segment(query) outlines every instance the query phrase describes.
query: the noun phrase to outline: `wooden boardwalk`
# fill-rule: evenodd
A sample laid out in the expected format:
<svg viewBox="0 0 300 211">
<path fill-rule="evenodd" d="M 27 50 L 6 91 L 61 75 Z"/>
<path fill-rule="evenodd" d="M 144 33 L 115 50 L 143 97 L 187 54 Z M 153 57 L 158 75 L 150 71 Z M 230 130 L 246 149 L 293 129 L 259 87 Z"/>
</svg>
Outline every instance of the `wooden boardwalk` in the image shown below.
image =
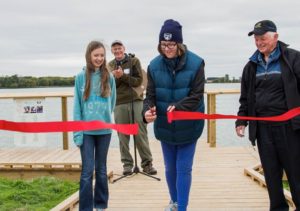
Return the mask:
<svg viewBox="0 0 300 211">
<path fill-rule="evenodd" d="M 257 152 L 250 147 L 224 147 L 210 148 L 208 144 L 202 139 L 198 144 L 194 162 L 192 186 L 188 210 L 191 211 L 264 211 L 268 210 L 269 201 L 266 189 L 254 182 L 248 177 L 244 175 L 244 168 L 254 165 L 259 162 Z M 109 185 L 110 195 L 109 206 L 108 211 L 142 211 L 146 210 L 157 211 L 162 211 L 169 201 L 169 197 L 164 172 L 164 167 L 160 145 L 158 141 L 151 141 L 151 145 L 154 161 L 154 166 L 158 171 L 158 176 L 162 181 L 157 181 L 141 174 L 134 175 Z M 110 150 L 108 162 L 108 171 L 112 171 L 116 174 L 120 175 L 122 171 L 118 149 Z M 114 175 L 114 178 L 118 178 L 118 175 Z M 77 206 L 74 210 L 79 210 Z"/>
<path fill-rule="evenodd" d="M 192 185 L 188 211 L 263 211 L 268 210 L 269 201 L 266 189 L 254 182 L 248 177 L 244 175 L 244 168 L 254 165 L 259 162 L 256 151 L 249 147 L 222 147 L 210 148 L 208 144 L 202 139 L 198 144 L 194 162 Z M 164 174 L 164 167 L 160 145 L 158 141 L 152 141 L 150 142 L 154 160 L 154 166 L 158 171 L 158 176 L 162 181 L 157 181 L 141 174 L 133 175 L 109 185 L 110 194 L 109 207 L 106 211 L 142 211 L 146 210 L 157 211 L 162 211 L 169 201 L 169 197 Z M 16 168 L 18 162 L 21 167 L 27 164 L 28 168 L 36 168 L 40 167 L 47 168 L 70 168 L 76 170 L 80 164 L 80 155 L 78 149 L 73 149 L 66 151 L 58 150 L 19 150 L 17 151 L 13 149 L 7 150 L 0 149 L 0 170 L 12 168 Z M 118 178 L 122 171 L 119 152 L 118 148 L 111 148 L 109 152 L 108 165 L 108 172 L 113 171 L 114 175 L 113 179 Z M 78 206 L 75 206 L 74 210 L 78 210 Z M 11 166 L 12 162 L 16 166 Z"/>
</svg>

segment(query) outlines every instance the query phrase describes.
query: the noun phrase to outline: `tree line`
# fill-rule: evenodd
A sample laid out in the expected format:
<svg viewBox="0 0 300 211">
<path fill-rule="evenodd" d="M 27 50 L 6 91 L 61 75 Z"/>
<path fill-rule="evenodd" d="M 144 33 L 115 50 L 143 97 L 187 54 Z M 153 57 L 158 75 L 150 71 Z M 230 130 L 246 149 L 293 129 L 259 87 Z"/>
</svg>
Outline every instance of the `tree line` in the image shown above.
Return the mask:
<svg viewBox="0 0 300 211">
<path fill-rule="evenodd" d="M 75 76 L 71 77 L 67 77 L 49 76 L 43 77 L 23 76 L 13 75 L 11 76 L 0 76 L 0 88 L 27 88 L 48 87 L 63 87 L 74 86 Z M 235 79 L 233 76 L 233 79 L 229 79 L 229 75 L 227 74 L 223 77 L 209 77 L 207 78 L 207 82 L 212 83 L 236 83 L 240 82 L 240 79 Z"/>
<path fill-rule="evenodd" d="M 0 76 L 0 88 L 26 88 L 47 87 L 51 87 L 55 86 L 59 87 L 74 86 L 75 76 L 73 77 L 53 77 L 49 76 L 45 77 L 41 77 L 23 76 L 14 75 L 10 76 Z"/>
</svg>

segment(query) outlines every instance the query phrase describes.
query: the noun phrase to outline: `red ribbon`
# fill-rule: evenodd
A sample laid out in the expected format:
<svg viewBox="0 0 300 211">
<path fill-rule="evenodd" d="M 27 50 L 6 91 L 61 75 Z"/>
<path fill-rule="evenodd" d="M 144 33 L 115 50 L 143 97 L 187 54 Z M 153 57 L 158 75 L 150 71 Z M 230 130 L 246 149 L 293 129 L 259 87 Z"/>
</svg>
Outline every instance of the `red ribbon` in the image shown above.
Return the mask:
<svg viewBox="0 0 300 211">
<path fill-rule="evenodd" d="M 3 130 L 32 133 L 53 132 L 63 132 L 80 131 L 91 130 L 108 129 L 112 129 L 124 134 L 129 135 L 136 135 L 138 132 L 138 124 L 113 124 L 97 121 L 91 121 L 87 122 L 83 121 L 49 122 L 15 122 L 3 120 L 0 120 L 0 129 Z M 206 114 L 199 112 L 194 112 L 178 111 L 168 112 L 167 115 L 169 123 L 176 120 L 188 120 L 211 119 L 234 119 L 249 120 L 272 121 L 285 121 L 291 119 L 296 116 L 300 115 L 300 107 L 289 110 L 289 111 L 281 115 L 269 117 L 257 117 L 239 116 L 233 115 L 211 114 Z"/>
<path fill-rule="evenodd" d="M 124 134 L 129 135 L 136 135 L 138 132 L 138 124 L 112 124 L 99 121 L 91 121 L 87 122 L 83 121 L 75 121 L 57 122 L 59 121 L 53 122 L 15 122 L 3 120 L 0 120 L 0 129 L 5 130 L 23 132 L 33 133 L 52 132 L 63 132 L 80 131 L 91 130 L 108 129 L 112 129 Z"/>
<path fill-rule="evenodd" d="M 269 117 L 261 117 L 241 116 L 232 115 L 212 114 L 206 114 L 199 112 L 194 112 L 178 111 L 168 112 L 167 114 L 169 124 L 170 123 L 175 120 L 189 120 L 210 119 L 232 119 L 249 120 L 270 121 L 285 121 L 291 119 L 296 116 L 300 115 L 300 106 L 296 108 L 292 109 L 281 115 Z"/>
</svg>

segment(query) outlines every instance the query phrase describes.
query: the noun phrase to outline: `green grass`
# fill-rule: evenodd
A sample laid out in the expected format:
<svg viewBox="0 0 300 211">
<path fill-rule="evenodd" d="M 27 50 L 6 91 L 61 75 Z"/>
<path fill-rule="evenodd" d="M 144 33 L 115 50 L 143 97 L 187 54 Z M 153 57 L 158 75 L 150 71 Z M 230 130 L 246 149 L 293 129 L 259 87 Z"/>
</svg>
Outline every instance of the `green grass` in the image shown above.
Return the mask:
<svg viewBox="0 0 300 211">
<path fill-rule="evenodd" d="M 78 182 L 67 181 L 61 180 L 51 177 L 42 177 L 37 179 L 29 180 L 15 180 L 0 178 L 0 211 L 9 211 L 13 210 L 18 211 L 47 211 L 54 207 L 59 203 L 78 190 L 79 186 Z"/>
<path fill-rule="evenodd" d="M 290 190 L 290 189 L 288 181 L 283 180 L 283 185 L 284 189 L 288 190 L 289 192 Z"/>
</svg>

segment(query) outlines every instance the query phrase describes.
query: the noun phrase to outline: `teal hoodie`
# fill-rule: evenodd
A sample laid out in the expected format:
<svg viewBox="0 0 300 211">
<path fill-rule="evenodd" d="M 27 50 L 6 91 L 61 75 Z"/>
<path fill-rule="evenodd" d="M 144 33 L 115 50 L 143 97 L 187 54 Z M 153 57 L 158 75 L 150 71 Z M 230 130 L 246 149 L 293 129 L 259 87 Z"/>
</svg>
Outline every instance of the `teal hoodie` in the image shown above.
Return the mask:
<svg viewBox="0 0 300 211">
<path fill-rule="evenodd" d="M 111 91 L 110 96 L 105 98 L 100 96 L 101 76 L 101 71 L 97 70 L 91 74 L 91 84 L 90 95 L 88 99 L 84 101 L 83 97 L 85 85 L 85 80 L 86 76 L 85 73 L 86 71 L 84 67 L 83 70 L 77 75 L 75 79 L 74 96 L 74 104 L 73 117 L 74 121 L 90 121 L 97 120 L 108 123 L 112 123 L 112 113 L 114 109 L 116 101 L 116 91 L 115 80 L 111 72 L 109 80 Z M 79 131 L 73 133 L 73 138 L 74 142 L 77 146 L 81 146 L 83 142 L 83 134 L 96 135 L 108 134 L 112 133 L 111 129 L 101 129 L 103 130 Z"/>
</svg>

